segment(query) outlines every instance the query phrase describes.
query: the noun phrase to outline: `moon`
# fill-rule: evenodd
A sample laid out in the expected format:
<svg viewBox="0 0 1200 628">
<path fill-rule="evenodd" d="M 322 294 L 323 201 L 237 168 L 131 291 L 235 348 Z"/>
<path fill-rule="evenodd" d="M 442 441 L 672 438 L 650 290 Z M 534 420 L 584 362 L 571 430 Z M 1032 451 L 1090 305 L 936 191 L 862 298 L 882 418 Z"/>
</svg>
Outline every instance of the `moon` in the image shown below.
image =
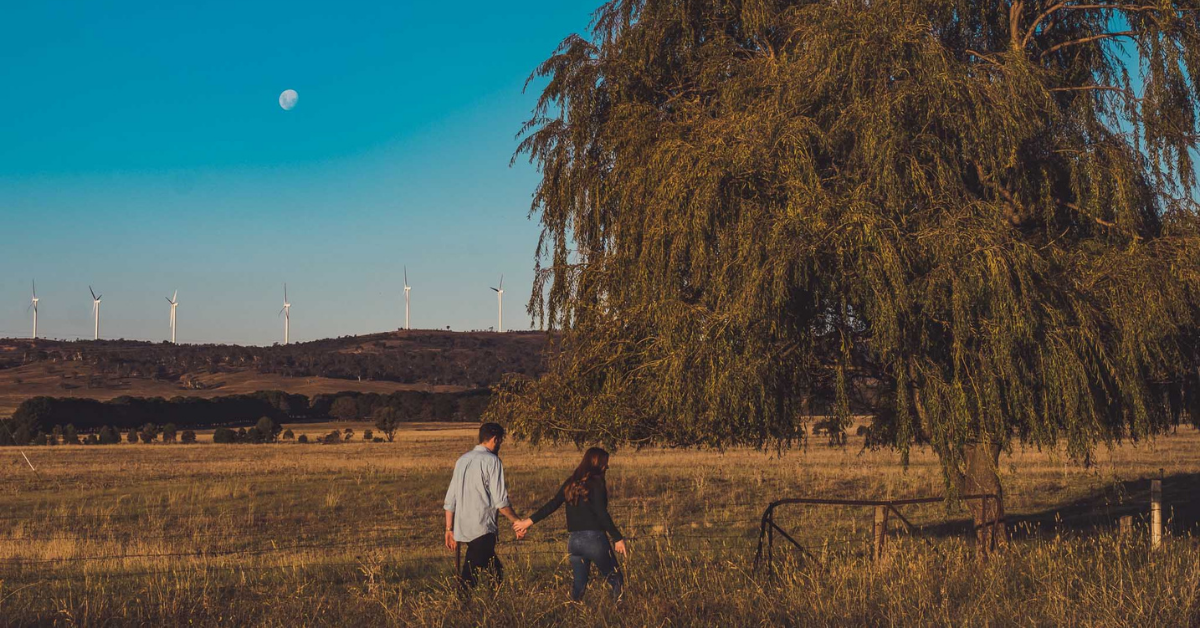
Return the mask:
<svg viewBox="0 0 1200 628">
<path fill-rule="evenodd" d="M 279 99 L 279 104 L 282 109 L 289 111 L 294 108 L 298 101 L 298 94 L 295 90 L 287 89 L 280 94 Z"/>
</svg>

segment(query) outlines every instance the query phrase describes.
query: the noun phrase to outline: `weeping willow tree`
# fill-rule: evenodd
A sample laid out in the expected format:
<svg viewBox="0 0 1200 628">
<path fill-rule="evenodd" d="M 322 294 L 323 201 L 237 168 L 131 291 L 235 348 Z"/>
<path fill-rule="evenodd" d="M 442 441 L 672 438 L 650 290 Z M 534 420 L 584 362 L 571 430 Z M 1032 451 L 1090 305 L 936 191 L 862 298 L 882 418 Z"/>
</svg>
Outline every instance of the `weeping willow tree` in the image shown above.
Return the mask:
<svg viewBox="0 0 1200 628">
<path fill-rule="evenodd" d="M 913 446 L 928 446 L 940 456 L 952 491 L 1000 493 L 997 456 L 1016 442 L 1066 449 L 1084 463 L 1100 444 L 1142 438 L 1199 416 L 1197 326 L 1200 315 L 1200 248 L 1192 152 L 1197 143 L 1200 0 L 981 1 L 967 0 L 615 0 L 598 9 L 589 36 L 570 36 L 534 74 L 546 83 L 518 151 L 541 170 L 532 210 L 543 226 L 530 312 L 544 327 L 561 330 L 561 350 L 539 380 L 509 380 L 489 411 L 528 438 L 707 447 L 791 445 L 803 434 L 807 416 L 826 415 L 845 423 L 860 401 L 873 413 L 872 440 L 907 455 Z M 999 501 L 991 512 L 973 501 L 977 523 L 1000 519 Z M 1004 541 L 1002 527 L 979 527 L 988 545 Z"/>
</svg>

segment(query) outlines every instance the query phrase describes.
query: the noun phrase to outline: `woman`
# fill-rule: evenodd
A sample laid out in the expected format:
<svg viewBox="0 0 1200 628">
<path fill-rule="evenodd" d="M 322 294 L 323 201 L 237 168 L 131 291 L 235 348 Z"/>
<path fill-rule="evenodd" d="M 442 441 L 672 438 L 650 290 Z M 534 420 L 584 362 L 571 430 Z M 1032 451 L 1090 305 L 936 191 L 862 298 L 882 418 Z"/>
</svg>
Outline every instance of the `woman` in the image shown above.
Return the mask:
<svg viewBox="0 0 1200 628">
<path fill-rule="evenodd" d="M 625 557 L 627 550 L 623 538 L 607 511 L 608 498 L 604 474 L 608 470 L 609 454 L 601 448 L 591 448 L 586 451 L 580 464 L 551 500 L 528 518 L 513 524 L 514 530 L 521 535 L 531 526 L 549 516 L 565 503 L 566 507 L 567 528 L 570 533 L 568 547 L 574 578 L 571 597 L 574 602 L 582 599 L 589 577 L 590 565 L 594 563 L 611 586 L 613 598 L 620 598 L 623 580 L 618 570 L 613 550 Z M 609 538 L 615 543 L 612 548 L 609 544 Z"/>
</svg>

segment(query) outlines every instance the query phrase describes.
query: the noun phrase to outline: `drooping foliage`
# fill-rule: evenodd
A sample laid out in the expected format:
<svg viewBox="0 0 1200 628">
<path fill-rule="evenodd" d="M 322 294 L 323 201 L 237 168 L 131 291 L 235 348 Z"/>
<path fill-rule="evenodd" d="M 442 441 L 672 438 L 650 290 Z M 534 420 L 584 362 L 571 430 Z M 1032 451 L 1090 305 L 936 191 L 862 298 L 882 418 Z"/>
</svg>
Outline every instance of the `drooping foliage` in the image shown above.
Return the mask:
<svg viewBox="0 0 1200 628">
<path fill-rule="evenodd" d="M 970 443 L 1023 441 L 1048 446 L 1065 439 L 1072 454 L 1085 460 L 1099 443 L 1151 434 L 1177 422 L 1200 419 L 1197 372 L 1200 266 L 1194 163 L 1200 59 L 1200 0 L 1066 1 L 876 0 L 615 0 L 598 9 L 590 36 L 570 36 L 534 74 L 545 85 L 519 148 L 542 172 L 532 208 L 543 227 L 530 313 L 546 327 L 563 329 L 562 351 L 539 379 L 510 379 L 489 411 L 529 438 L 706 446 L 790 444 L 801 432 L 806 416 L 832 415 L 845 421 L 859 402 L 876 417 L 873 436 L 904 451 L 923 441 L 952 463 Z"/>
</svg>

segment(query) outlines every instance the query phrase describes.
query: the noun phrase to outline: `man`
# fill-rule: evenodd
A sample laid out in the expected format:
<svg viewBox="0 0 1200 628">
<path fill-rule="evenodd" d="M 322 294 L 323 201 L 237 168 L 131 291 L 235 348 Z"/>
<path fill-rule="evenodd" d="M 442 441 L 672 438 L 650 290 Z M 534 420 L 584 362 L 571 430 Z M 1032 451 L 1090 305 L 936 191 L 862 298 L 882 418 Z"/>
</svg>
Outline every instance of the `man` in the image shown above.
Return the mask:
<svg viewBox="0 0 1200 628">
<path fill-rule="evenodd" d="M 518 519 L 509 502 L 505 483 L 503 467 L 498 454 L 505 436 L 504 428 L 496 423 L 485 423 L 480 427 L 477 446 L 457 460 L 451 482 L 445 498 L 445 546 L 454 552 L 460 543 L 466 544 L 465 559 L 458 575 L 460 586 L 464 589 L 477 585 L 476 573 L 482 569 L 489 569 L 498 582 L 503 576 L 503 567 L 495 552 L 497 537 L 496 514 L 497 510 L 514 524 Z"/>
</svg>

